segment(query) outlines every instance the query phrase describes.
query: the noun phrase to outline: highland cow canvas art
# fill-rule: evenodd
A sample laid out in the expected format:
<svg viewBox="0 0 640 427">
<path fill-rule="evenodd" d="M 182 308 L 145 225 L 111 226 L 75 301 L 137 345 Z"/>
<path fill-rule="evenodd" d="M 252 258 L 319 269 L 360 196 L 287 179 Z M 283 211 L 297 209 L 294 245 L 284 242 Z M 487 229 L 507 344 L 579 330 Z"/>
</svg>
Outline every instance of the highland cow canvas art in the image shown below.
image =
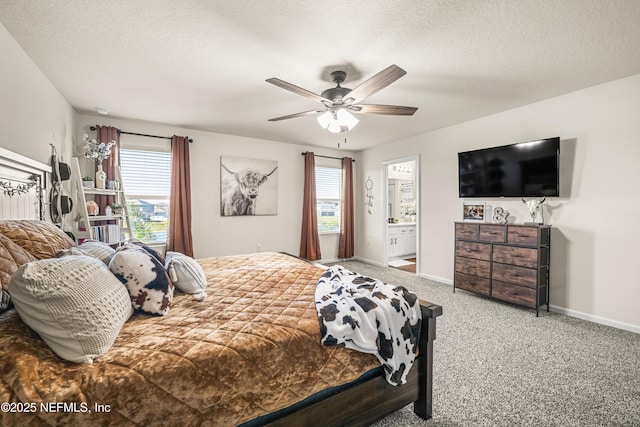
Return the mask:
<svg viewBox="0 0 640 427">
<path fill-rule="evenodd" d="M 221 187 L 221 216 L 271 215 L 277 215 L 277 173 L 278 165 L 277 161 L 246 158 L 244 157 L 222 156 L 220 169 Z"/>
</svg>

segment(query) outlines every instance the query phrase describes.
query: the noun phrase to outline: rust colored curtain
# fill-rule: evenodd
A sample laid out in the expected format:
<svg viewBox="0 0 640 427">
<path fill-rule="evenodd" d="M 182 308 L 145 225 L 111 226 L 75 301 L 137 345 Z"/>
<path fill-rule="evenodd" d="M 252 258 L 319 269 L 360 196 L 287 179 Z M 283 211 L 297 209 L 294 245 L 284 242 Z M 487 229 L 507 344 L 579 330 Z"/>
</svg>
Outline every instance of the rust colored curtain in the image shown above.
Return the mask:
<svg viewBox="0 0 640 427">
<path fill-rule="evenodd" d="M 304 160 L 305 162 L 304 188 L 303 204 L 302 227 L 300 250 L 300 257 L 313 261 L 321 258 L 318 230 L 316 206 L 315 162 L 314 152 L 306 152 Z"/>
<path fill-rule="evenodd" d="M 116 167 L 120 165 L 120 158 L 119 154 L 120 148 L 120 130 L 114 127 L 106 126 L 96 126 L 96 140 L 99 144 L 101 142 L 108 143 L 115 140 L 115 144 L 111 149 L 111 153 L 109 157 L 102 162 L 102 167 L 107 176 L 107 180 L 116 180 Z M 94 200 L 98 204 L 101 216 L 105 214 L 105 208 L 112 203 L 115 196 L 99 195 L 95 195 Z M 98 168 L 96 163 L 94 172 L 97 172 Z"/>
<path fill-rule="evenodd" d="M 353 183 L 352 159 L 345 156 L 342 160 L 342 190 L 343 198 L 342 202 L 341 223 L 338 258 L 352 258 L 354 255 L 354 206 Z"/>
<path fill-rule="evenodd" d="M 190 173 L 189 138 L 173 135 L 171 143 L 172 162 L 171 165 L 171 182 L 167 246 L 167 250 L 181 253 L 193 257 L 193 248 L 191 226 L 192 228 L 191 202 Z"/>
</svg>

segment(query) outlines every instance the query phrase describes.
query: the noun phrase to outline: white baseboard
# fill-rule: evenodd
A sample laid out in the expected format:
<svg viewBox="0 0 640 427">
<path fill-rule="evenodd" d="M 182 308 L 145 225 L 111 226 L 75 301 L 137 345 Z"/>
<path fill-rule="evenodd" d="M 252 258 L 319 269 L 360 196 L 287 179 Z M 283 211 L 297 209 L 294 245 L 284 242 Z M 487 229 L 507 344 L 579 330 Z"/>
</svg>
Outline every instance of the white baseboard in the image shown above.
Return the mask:
<svg viewBox="0 0 640 427">
<path fill-rule="evenodd" d="M 560 306 L 550 305 L 550 311 L 568 316 L 573 317 L 616 328 L 639 334 L 640 334 L 640 326 L 626 323 L 578 311 L 565 308 Z"/>
<path fill-rule="evenodd" d="M 448 279 L 445 279 L 440 277 L 427 274 L 423 273 L 419 273 L 418 276 L 425 279 L 438 282 L 444 284 L 451 286 L 453 286 L 453 281 Z"/>
<path fill-rule="evenodd" d="M 358 257 L 355 257 L 354 260 L 380 267 L 384 266 L 382 264 L 382 263 L 375 261 L 370 260 Z"/>
<path fill-rule="evenodd" d="M 551 304 L 549 308 L 553 312 L 600 324 L 635 333 L 640 334 L 640 326 L 626 323 L 586 313 L 557 306 Z M 420 274 L 419 276 L 426 279 L 453 286 L 453 281 L 435 276 L 433 276 L 426 274 Z"/>
<path fill-rule="evenodd" d="M 355 258 L 347 258 L 349 259 L 344 258 L 324 259 L 318 260 L 314 262 L 321 264 L 337 263 L 351 261 L 357 261 L 358 259 L 354 257 Z"/>
<path fill-rule="evenodd" d="M 640 326 L 626 323 L 574 310 L 550 304 L 550 311 L 561 314 L 604 325 L 635 333 L 640 334 Z M 449 279 L 445 279 L 440 277 L 422 273 L 421 272 L 418 276 L 425 279 L 434 281 L 451 286 L 453 286 L 453 281 Z M 356 257 L 354 260 L 360 261 L 365 263 L 382 267 L 382 264 L 378 262 Z"/>
</svg>

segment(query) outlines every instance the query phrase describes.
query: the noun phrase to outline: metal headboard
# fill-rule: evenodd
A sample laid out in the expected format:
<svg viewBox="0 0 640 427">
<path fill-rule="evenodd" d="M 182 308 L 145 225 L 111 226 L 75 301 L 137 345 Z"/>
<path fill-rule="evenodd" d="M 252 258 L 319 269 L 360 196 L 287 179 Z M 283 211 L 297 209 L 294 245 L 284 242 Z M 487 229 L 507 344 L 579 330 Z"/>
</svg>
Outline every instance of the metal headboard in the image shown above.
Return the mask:
<svg viewBox="0 0 640 427">
<path fill-rule="evenodd" d="M 51 166 L 13 152 L 0 147 L 0 219 L 45 219 L 45 200 L 47 181 L 47 174 L 51 172 Z"/>
</svg>

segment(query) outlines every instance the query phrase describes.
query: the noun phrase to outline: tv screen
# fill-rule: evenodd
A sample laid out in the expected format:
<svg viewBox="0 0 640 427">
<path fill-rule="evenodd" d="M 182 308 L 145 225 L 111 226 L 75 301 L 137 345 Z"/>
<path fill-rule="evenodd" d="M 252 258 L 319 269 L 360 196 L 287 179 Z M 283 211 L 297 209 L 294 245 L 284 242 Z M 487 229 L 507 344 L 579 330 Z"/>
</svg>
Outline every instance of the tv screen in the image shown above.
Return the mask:
<svg viewBox="0 0 640 427">
<path fill-rule="evenodd" d="M 559 197 L 559 137 L 545 139 L 472 151 L 458 153 L 459 179 L 459 196 L 463 198 L 516 197 Z"/>
</svg>

